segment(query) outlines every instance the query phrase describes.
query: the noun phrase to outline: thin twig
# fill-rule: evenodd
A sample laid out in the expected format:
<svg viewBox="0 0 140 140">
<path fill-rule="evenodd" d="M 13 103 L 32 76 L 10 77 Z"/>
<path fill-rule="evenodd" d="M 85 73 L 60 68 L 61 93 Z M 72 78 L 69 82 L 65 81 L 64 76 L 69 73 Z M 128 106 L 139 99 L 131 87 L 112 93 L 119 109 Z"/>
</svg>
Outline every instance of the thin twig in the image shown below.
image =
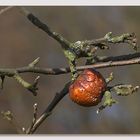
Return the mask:
<svg viewBox="0 0 140 140">
<path fill-rule="evenodd" d="M 140 62 L 140 53 L 136 53 L 138 54 L 131 54 L 127 55 L 123 56 L 125 55 L 114 57 L 108 57 L 101 61 L 104 61 L 102 62 L 96 63 L 91 65 L 79 66 L 76 67 L 77 71 L 81 71 L 87 68 L 95 68 L 97 69 L 110 67 L 121 66 L 136 64 L 139 64 Z M 0 75 L 7 76 L 11 77 L 11 76 L 15 75 L 15 71 L 17 71 L 19 73 L 28 73 L 28 72 L 32 73 L 36 73 L 48 75 L 56 75 L 70 73 L 70 69 L 69 67 L 65 68 L 44 68 L 36 67 L 32 67 L 26 66 L 28 67 L 24 67 L 12 69 L 0 69 Z M 117 60 L 119 61 L 114 61 Z M 118 60 L 119 59 L 121 60 Z"/>
<path fill-rule="evenodd" d="M 27 129 L 26 134 L 30 133 L 32 131 L 33 127 L 35 124 L 37 120 L 37 104 L 36 102 L 33 106 L 33 117 L 31 126 Z"/>
<path fill-rule="evenodd" d="M 96 56 L 97 58 L 96 57 L 97 61 L 98 62 L 103 62 L 112 61 L 116 61 L 127 60 L 136 58 L 140 57 L 140 52 L 136 52 L 138 53 L 129 54 L 117 56 Z"/>
<path fill-rule="evenodd" d="M 74 80 L 77 76 L 78 75 L 76 67 L 76 60 L 83 57 L 90 57 L 90 58 L 94 56 L 96 50 L 95 48 L 105 49 L 109 48 L 108 44 L 125 43 L 129 44 L 134 50 L 137 50 L 137 41 L 136 37 L 134 33 L 125 33 L 118 36 L 112 36 L 112 32 L 107 33 L 104 37 L 97 39 L 87 40 L 81 41 L 71 42 L 66 39 L 60 34 L 56 32 L 53 31 L 47 24 L 43 22 L 37 17 L 29 11 L 24 7 L 20 7 L 20 10 L 31 23 L 46 33 L 51 37 L 60 43 L 62 50 L 65 56 L 68 60 L 69 65 L 72 76 L 71 80 Z"/>
<path fill-rule="evenodd" d="M 112 32 L 107 33 L 103 38 L 102 38 L 90 40 L 86 40 L 85 43 L 86 44 L 91 45 L 98 46 L 98 45 L 104 48 L 104 45 L 108 50 L 109 46 L 106 44 L 113 43 L 111 44 L 122 43 L 126 43 L 132 46 L 134 50 L 137 50 L 137 41 L 135 33 L 128 34 L 130 33 L 123 34 L 119 36 L 112 37 Z"/>
<path fill-rule="evenodd" d="M 86 50 L 88 45 L 104 48 L 108 43 L 114 43 L 112 44 L 119 43 L 127 43 L 131 45 L 132 45 L 135 50 L 137 49 L 136 39 L 134 34 L 123 34 L 119 36 L 113 37 L 112 38 L 111 32 L 107 34 L 102 38 L 90 40 L 81 41 L 77 41 L 81 43 L 80 44 L 76 42 L 72 43 L 67 40 L 61 35 L 53 31 L 49 28 L 47 24 L 45 24 L 41 21 L 35 16 L 26 9 L 22 7 L 21 9 L 24 14 L 32 24 L 33 24 L 40 29 L 45 32 L 54 39 L 58 41 L 61 45 L 63 49 L 68 50 L 63 54 L 69 59 L 72 64 L 74 63 L 75 65 L 75 59 L 82 57 L 87 57 L 87 50 L 86 52 Z M 63 74 L 71 72 L 71 68 L 67 67 L 68 68 L 40 68 L 35 66 L 37 62 L 38 63 L 39 59 L 37 59 L 34 61 L 26 67 L 17 68 L 13 69 L 0 69 L 0 77 L 5 76 L 13 77 L 26 88 L 36 94 L 37 86 L 36 88 L 38 81 L 39 77 L 37 77 L 32 85 L 31 85 L 22 79 L 19 75 L 21 73 L 25 73 L 27 72 L 44 74 L 49 75 L 56 75 Z M 132 55 L 128 55 L 117 57 L 110 57 L 101 60 L 101 59 L 96 63 L 91 65 L 81 66 L 77 66 L 76 69 L 77 71 L 81 71 L 88 68 L 102 68 L 118 66 L 122 66 L 136 64 L 140 64 L 140 54 L 136 56 Z M 56 94 L 52 101 L 51 102 L 39 118 L 37 120 L 37 109 L 35 105 L 34 110 L 34 114 L 31 126 L 27 129 L 26 133 L 29 134 L 33 134 L 37 129 L 51 113 L 52 111 L 55 107 L 60 101 L 68 92 L 69 87 L 71 83 L 72 82 L 68 82 L 65 86 L 61 92 Z M 11 7 L 0 10 L 0 14 L 6 11 Z M 86 55 L 80 55 L 85 53 Z"/>
<path fill-rule="evenodd" d="M 62 46 L 62 47 L 66 47 L 70 45 L 70 42 L 67 40 L 61 35 L 51 30 L 47 25 L 48 24 L 45 24 L 42 22 L 35 16 L 29 11 L 25 8 L 24 7 L 20 7 L 20 11 L 27 17 L 30 22 L 40 29 L 45 32 L 50 36 L 59 42 Z"/>
<path fill-rule="evenodd" d="M 38 81 L 40 77 L 38 75 L 37 78 L 36 77 L 33 84 L 31 84 L 23 79 L 17 72 L 14 76 L 13 74 L 13 78 L 25 88 L 31 92 L 32 92 L 35 97 L 37 94 L 38 86 L 37 88 Z"/>
<path fill-rule="evenodd" d="M 0 15 L 6 12 L 15 6 L 9 6 L 0 10 Z"/>
<path fill-rule="evenodd" d="M 71 42 L 66 39 L 60 34 L 53 31 L 47 24 L 43 22 L 33 14 L 24 7 L 20 7 L 20 10 L 26 17 L 31 23 L 46 33 L 51 37 L 60 43 L 65 56 L 68 60 L 70 66 L 71 72 L 72 73 L 74 74 L 76 71 L 74 63 L 75 63 L 76 59 L 83 57 L 91 57 L 93 54 L 97 49 L 95 49 L 96 47 L 102 49 L 109 48 L 108 44 L 125 43 L 129 44 L 134 50 L 137 50 L 137 41 L 136 36 L 134 33 L 128 34 L 130 33 L 126 33 L 118 36 L 113 37 L 112 34 L 112 32 L 107 33 L 104 37 L 97 39 L 87 40 L 81 41 Z"/>
<path fill-rule="evenodd" d="M 37 88 L 38 81 L 40 77 L 41 76 L 37 76 L 32 84 L 31 84 L 23 79 L 19 74 L 17 70 L 15 69 L 6 69 L 4 72 L 3 70 L 5 69 L 1 69 L 2 71 L 0 73 L 1 82 L 0 85 L 2 90 L 3 87 L 5 76 L 8 76 L 13 78 L 25 88 L 31 92 L 32 92 L 35 97 L 37 94 L 38 86 Z M 39 57 L 36 59 L 26 67 L 30 68 L 34 68 L 35 66 L 39 61 Z"/>
<path fill-rule="evenodd" d="M 47 117 L 51 115 L 52 111 L 55 107 L 61 100 L 68 92 L 69 87 L 71 83 L 72 82 L 68 82 L 64 87 L 60 93 L 56 93 L 56 94 L 52 101 L 51 102 L 42 114 L 36 121 L 32 127 L 29 132 L 26 133 L 30 134 L 33 134 L 37 129 L 44 121 Z"/>
</svg>

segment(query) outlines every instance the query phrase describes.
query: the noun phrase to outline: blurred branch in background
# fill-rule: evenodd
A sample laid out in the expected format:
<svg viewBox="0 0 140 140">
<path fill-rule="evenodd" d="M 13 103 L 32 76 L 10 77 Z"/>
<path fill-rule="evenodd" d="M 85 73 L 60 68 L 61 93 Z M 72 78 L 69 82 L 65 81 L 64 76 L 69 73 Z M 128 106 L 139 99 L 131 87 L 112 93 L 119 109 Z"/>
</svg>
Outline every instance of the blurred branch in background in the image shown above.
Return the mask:
<svg viewBox="0 0 140 140">
<path fill-rule="evenodd" d="M 9 6 L 0 10 L 0 15 L 6 12 L 15 6 Z"/>
</svg>

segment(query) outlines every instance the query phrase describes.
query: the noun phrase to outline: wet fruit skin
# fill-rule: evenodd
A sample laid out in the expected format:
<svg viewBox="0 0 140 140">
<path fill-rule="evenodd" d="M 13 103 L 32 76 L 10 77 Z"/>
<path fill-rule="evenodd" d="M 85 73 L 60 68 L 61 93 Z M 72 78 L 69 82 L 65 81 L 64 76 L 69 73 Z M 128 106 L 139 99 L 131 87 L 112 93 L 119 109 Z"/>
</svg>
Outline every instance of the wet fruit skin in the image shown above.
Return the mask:
<svg viewBox="0 0 140 140">
<path fill-rule="evenodd" d="M 103 96 L 104 92 L 105 91 L 107 86 L 106 85 L 105 79 L 103 77 L 100 73 L 92 69 L 85 69 L 77 78 L 69 88 L 69 95 L 72 101 L 73 101 L 78 104 L 82 106 L 94 106 L 98 104 L 101 100 Z"/>
</svg>

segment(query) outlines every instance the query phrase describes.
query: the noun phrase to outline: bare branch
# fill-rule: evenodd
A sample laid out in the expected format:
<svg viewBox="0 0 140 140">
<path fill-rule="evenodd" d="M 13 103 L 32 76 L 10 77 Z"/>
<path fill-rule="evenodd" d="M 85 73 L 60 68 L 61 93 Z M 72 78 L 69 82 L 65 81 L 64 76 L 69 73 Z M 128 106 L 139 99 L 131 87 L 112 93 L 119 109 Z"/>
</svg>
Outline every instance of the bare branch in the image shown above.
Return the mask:
<svg viewBox="0 0 140 140">
<path fill-rule="evenodd" d="M 37 66 L 38 61 L 39 63 L 40 57 L 37 58 L 32 62 L 29 64 L 29 67 L 35 67 L 36 64 Z"/>
<path fill-rule="evenodd" d="M 61 35 L 51 30 L 51 29 L 48 25 L 44 23 L 30 12 L 26 9 L 26 8 L 22 7 L 20 9 L 30 22 L 40 29 L 45 32 L 51 37 L 56 40 L 61 44 L 62 49 L 65 56 L 68 60 L 69 65 L 72 76 L 71 80 L 73 80 L 77 77 L 78 73 L 77 72 L 75 63 L 77 59 L 84 57 L 91 58 L 91 60 L 94 56 L 95 52 L 98 48 L 103 49 L 107 49 L 109 48 L 108 44 L 110 43 L 114 44 L 119 43 L 126 43 L 130 45 L 135 50 L 137 50 L 137 41 L 136 37 L 134 33 L 130 34 L 131 33 L 127 33 L 117 36 L 112 37 L 112 32 L 107 33 L 103 38 L 95 39 L 91 40 L 77 41 L 73 43 L 74 42 L 70 42 L 67 40 Z M 88 59 L 89 61 L 87 62 L 90 62 L 90 59 Z"/>
<path fill-rule="evenodd" d="M 50 116 L 50 115 L 52 111 L 55 107 L 61 100 L 68 92 L 69 87 L 71 83 L 72 82 L 68 82 L 64 87 L 60 93 L 56 93 L 56 94 L 52 101 L 51 102 L 42 114 L 36 121 L 30 130 L 31 131 L 26 132 L 29 134 L 31 134 L 35 132 L 37 128 L 41 125 L 48 116 Z"/>
<path fill-rule="evenodd" d="M 37 27 L 41 29 L 41 30 L 45 32 L 50 36 L 59 42 L 62 46 L 63 47 L 68 47 L 70 44 L 70 42 L 64 38 L 64 37 L 57 33 L 51 30 L 47 25 L 48 24 L 45 24 L 41 21 L 35 16 L 25 8 L 24 7 L 20 7 L 20 9 L 24 15 L 28 18 L 29 21 Z"/>
<path fill-rule="evenodd" d="M 72 75 L 72 79 L 76 78 L 78 74 L 77 71 L 81 71 L 88 68 L 98 68 L 96 69 L 110 67 L 130 65 L 135 64 L 140 64 L 140 53 L 131 54 L 127 55 L 112 57 L 95 57 L 96 59 L 96 63 L 84 66 L 76 66 L 76 60 L 81 57 L 92 58 L 94 59 L 94 55 L 98 48 L 103 49 L 108 49 L 110 44 L 122 43 L 126 43 L 132 46 L 134 50 L 137 50 L 137 42 L 136 37 L 134 33 L 130 34 L 128 33 L 113 37 L 111 32 L 107 33 L 104 37 L 98 39 L 79 41 L 74 42 L 70 42 L 61 35 L 51 30 L 51 29 L 48 25 L 44 23 L 25 8 L 21 7 L 20 9 L 22 12 L 31 23 L 46 33 L 61 44 L 65 57 L 68 59 L 69 67 L 65 68 L 44 68 L 36 67 L 36 65 L 39 61 L 39 58 L 35 59 L 32 63 L 25 67 L 9 69 L 0 69 L 1 86 L 3 87 L 3 84 L 5 76 L 11 77 L 15 79 L 24 87 L 30 91 L 35 95 L 37 95 L 37 91 L 38 89 L 37 87 L 38 81 L 40 77 L 39 76 L 34 80 L 33 84 L 31 84 L 25 81 L 19 74 L 28 72 L 49 75 L 54 75 L 65 74 L 71 72 L 73 76 Z M 37 118 L 37 104 L 34 104 L 34 109 L 32 122 L 30 127 L 26 130 L 23 127 L 21 131 L 27 134 L 33 134 L 37 129 L 45 120 L 51 113 L 55 107 L 68 92 L 69 88 L 69 87 L 72 82 L 68 82 L 59 94 L 58 92 L 45 110 L 40 116 L 41 117 Z M 131 94 L 136 91 L 139 87 L 138 86 L 134 87 L 133 88 L 130 84 L 126 86 L 122 85 L 121 86 L 117 86 L 113 89 L 119 92 L 116 93 L 119 95 L 127 95 Z M 105 93 L 105 95 L 106 99 L 102 106 L 101 106 L 97 112 L 98 112 L 108 106 L 113 106 L 111 105 L 117 102 L 112 98 L 111 93 L 108 89 Z M 10 121 L 13 120 L 13 116 L 11 112 L 6 112 L 8 113 L 3 113 L 5 118 Z M 109 77 L 106 80 L 107 84 L 108 83 L 113 80 L 113 77 L 112 72 Z M 13 7 L 11 6 L 1 10 L 0 13 L 1 14 Z M 89 60 L 89 62 L 93 62 L 90 59 Z"/>
<path fill-rule="evenodd" d="M 27 89 L 31 92 L 32 92 L 35 97 L 37 94 L 37 89 L 38 91 L 37 85 L 39 77 L 39 76 L 36 78 L 33 84 L 31 84 L 27 82 L 17 73 L 14 73 L 16 74 L 12 77 L 16 79 L 18 83 L 20 83 L 23 87 Z"/>
<path fill-rule="evenodd" d="M 1 82 L 0 84 L 1 86 L 1 90 L 3 87 L 5 76 L 7 76 L 12 77 L 25 88 L 29 90 L 29 91 L 33 93 L 34 96 L 38 95 L 37 94 L 38 86 L 37 88 L 38 81 L 40 77 L 41 76 L 37 76 L 34 81 L 33 84 L 31 84 L 23 79 L 19 74 L 17 70 L 15 69 L 4 69 L 6 70 L 2 69 L 1 68 L 2 72 L 1 70 L 0 75 L 1 80 L 0 78 Z M 26 67 L 30 68 L 34 68 L 34 66 L 38 63 L 40 58 L 39 57 L 36 59 Z"/>
<path fill-rule="evenodd" d="M 140 63 L 140 53 L 135 53 L 137 54 L 132 54 L 119 56 L 113 57 L 107 57 L 103 59 L 100 60 L 101 62 L 90 65 L 82 66 L 78 66 L 76 67 L 77 71 L 81 71 L 87 68 L 95 68 L 97 69 L 110 67 L 121 66 L 129 65 L 138 64 Z M 13 69 L 0 69 L 0 75 L 7 76 L 11 77 L 14 76 L 16 70 L 19 73 L 25 73 L 29 72 L 32 73 L 36 73 L 48 75 L 56 75 L 70 73 L 70 69 L 69 67 L 65 68 L 44 68 L 34 67 L 30 67 L 26 66 L 28 67 L 24 67 Z M 115 61 L 116 60 L 118 61 Z"/>
<path fill-rule="evenodd" d="M 140 57 L 140 52 L 138 52 L 136 53 L 123 55 L 117 56 L 96 56 L 94 57 L 98 60 L 95 61 L 99 62 L 103 62 L 112 61 L 117 61 L 126 60 L 138 58 Z"/>
<path fill-rule="evenodd" d="M 38 111 L 37 107 L 37 103 L 36 102 L 33 106 L 33 117 L 31 126 L 27 129 L 27 132 L 25 129 L 26 134 L 28 134 L 32 131 L 33 127 L 35 124 L 37 120 L 37 109 Z"/>
<path fill-rule="evenodd" d="M 0 10 L 0 15 L 6 12 L 15 6 L 7 6 L 7 7 Z"/>
</svg>

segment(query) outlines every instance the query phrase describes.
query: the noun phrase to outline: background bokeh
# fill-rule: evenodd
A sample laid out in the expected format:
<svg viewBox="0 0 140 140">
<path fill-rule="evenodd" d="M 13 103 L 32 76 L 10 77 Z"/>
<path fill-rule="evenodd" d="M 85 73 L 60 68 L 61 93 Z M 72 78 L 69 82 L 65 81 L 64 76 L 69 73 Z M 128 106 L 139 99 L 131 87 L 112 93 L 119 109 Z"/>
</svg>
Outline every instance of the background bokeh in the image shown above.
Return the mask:
<svg viewBox="0 0 140 140">
<path fill-rule="evenodd" d="M 38 134 L 140 134 L 140 113 L 139 109 L 140 103 L 140 90 L 137 93 L 127 97 L 119 97 L 112 95 L 120 102 L 110 108 L 107 108 L 98 115 L 96 113 L 97 107 L 93 107 L 87 108 L 79 106 L 71 101 L 67 95 L 57 106 L 54 110 L 52 115 L 40 126 L 36 132 Z M 108 32 L 112 31 L 114 35 L 116 35 L 128 32 L 135 32 L 139 41 L 140 35 L 140 31 L 139 27 L 140 23 L 140 19 L 139 15 L 140 11 L 140 7 L 96 7 L 92 6 L 88 7 L 48 7 L 45 6 L 41 7 L 25 7 L 46 23 L 55 31 L 62 34 L 66 38 L 71 41 L 90 39 L 103 37 Z M 64 67 L 68 66 L 67 60 L 65 58 L 61 49 L 60 45 L 46 34 L 31 24 L 20 12 L 18 8 L 14 8 L 0 15 L 0 68 L 13 68 L 25 66 L 32 62 L 35 58 L 39 57 L 41 58 L 38 66 L 55 68 L 56 67 Z M 63 87 L 66 82 L 70 80 L 70 74 L 65 75 L 52 76 L 42 75 L 39 84 L 39 92 L 37 97 L 33 97 L 31 93 L 25 89 L 12 78 L 6 78 L 3 90 L 0 90 L 0 110 L 11 110 L 20 126 L 27 128 L 31 123 L 33 112 L 33 104 L 37 101 L 39 110 L 38 115 L 42 112 L 50 102 L 57 91 L 58 93 Z M 139 65 L 110 68 L 102 69 L 99 70 L 106 78 L 112 70 L 115 76 L 115 79 L 112 84 L 121 82 L 129 84 L 138 85 L 140 84 Z M 104 50 L 98 52 L 99 55 L 103 55 L 114 56 L 124 54 L 134 53 L 133 49 L 124 44 L 119 45 L 114 45 L 110 50 L 102 51 Z M 5 120 L 0 115 L 0 134 L 16 134 L 17 132 L 14 126 Z M 30 82 L 32 82 L 37 74 L 22 74 L 23 78 Z M 84 59 L 79 59 L 79 66 L 85 63 Z M 1 9 L 5 7 L 0 7 Z"/>
</svg>

